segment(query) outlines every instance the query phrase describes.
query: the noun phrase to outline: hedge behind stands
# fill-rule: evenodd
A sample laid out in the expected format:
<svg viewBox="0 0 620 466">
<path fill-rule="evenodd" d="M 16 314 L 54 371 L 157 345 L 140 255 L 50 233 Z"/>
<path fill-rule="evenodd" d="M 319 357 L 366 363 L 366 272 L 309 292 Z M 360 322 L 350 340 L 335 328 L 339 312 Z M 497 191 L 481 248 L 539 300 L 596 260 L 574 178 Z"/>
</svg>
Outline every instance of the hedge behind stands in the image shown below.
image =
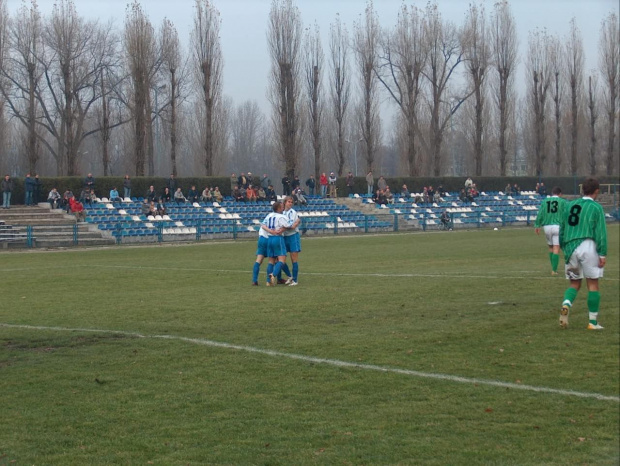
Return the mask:
<svg viewBox="0 0 620 466">
<path fill-rule="evenodd" d="M 466 177 L 390 177 L 385 179 L 392 192 L 399 193 L 403 184 L 407 184 L 409 192 L 421 192 L 424 186 L 442 187 L 449 192 L 458 192 L 464 185 Z M 534 176 L 522 177 L 490 177 L 471 177 L 480 191 L 503 191 L 507 183 L 517 183 L 522 190 L 534 190 L 539 178 Z M 205 186 L 218 186 L 224 196 L 231 195 L 230 179 L 227 175 L 218 177 L 177 177 L 177 186 L 181 188 L 185 195 L 193 184 L 201 193 Z M 61 194 L 69 187 L 77 197 L 83 188 L 85 176 L 81 177 L 41 177 L 42 184 L 40 202 L 45 201 L 50 190 L 55 186 Z M 579 186 L 587 176 L 573 176 L 557 177 L 546 176 L 541 178 L 549 194 L 554 186 L 560 186 L 566 195 L 579 194 Z M 132 197 L 144 197 L 149 186 L 153 185 L 157 193 L 162 193 L 167 181 L 168 177 L 131 177 L 132 187 Z M 123 176 L 109 177 L 95 176 L 95 192 L 98 197 L 108 197 L 110 189 L 115 186 L 123 196 Z M 14 186 L 12 204 L 22 204 L 24 200 L 24 177 L 13 178 Z M 355 177 L 354 192 L 360 194 L 368 193 L 365 176 Z M 347 197 L 346 174 L 337 181 L 339 197 Z M 619 184 L 619 177 L 601 176 L 597 178 L 601 184 Z M 279 179 L 272 178 L 272 182 L 277 193 L 282 195 L 282 186 Z M 375 173 L 375 189 L 380 175 Z M 304 190 L 307 176 L 301 179 Z M 320 191 L 317 180 L 316 194 Z"/>
</svg>

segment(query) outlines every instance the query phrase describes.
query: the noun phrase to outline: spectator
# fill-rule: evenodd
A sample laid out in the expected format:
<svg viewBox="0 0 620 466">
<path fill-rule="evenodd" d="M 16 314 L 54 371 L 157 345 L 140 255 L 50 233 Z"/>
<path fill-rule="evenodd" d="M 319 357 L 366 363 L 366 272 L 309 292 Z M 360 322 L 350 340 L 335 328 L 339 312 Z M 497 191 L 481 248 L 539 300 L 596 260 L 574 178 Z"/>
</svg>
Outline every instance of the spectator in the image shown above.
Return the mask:
<svg viewBox="0 0 620 466">
<path fill-rule="evenodd" d="M 148 190 L 145 196 L 145 200 L 146 198 L 149 202 L 154 201 L 157 199 L 157 196 L 153 185 L 151 185 Z"/>
<path fill-rule="evenodd" d="M 231 194 L 234 189 L 236 185 L 237 187 L 238 185 L 238 179 L 235 173 L 232 173 L 230 179 L 230 186 Z"/>
<path fill-rule="evenodd" d="M 435 201 L 435 191 L 432 186 L 433 185 L 429 185 L 427 193 L 428 193 L 429 202 L 432 203 Z"/>
<path fill-rule="evenodd" d="M 410 197 L 410 193 L 408 189 L 406 184 L 403 184 L 402 188 L 401 189 L 401 197 L 407 198 Z"/>
<path fill-rule="evenodd" d="M 192 185 L 187 195 L 187 201 L 191 203 L 198 202 L 199 198 L 199 194 L 195 186 L 196 185 Z"/>
<path fill-rule="evenodd" d="M 158 215 L 163 216 L 167 214 L 167 211 L 162 199 L 160 198 L 156 205 L 156 215 Z"/>
<path fill-rule="evenodd" d="M 430 202 L 430 198 L 428 190 L 428 187 L 425 186 L 423 189 L 422 198 L 423 196 L 423 202 L 428 204 Z"/>
<path fill-rule="evenodd" d="M 84 181 L 84 187 L 89 189 L 90 191 L 94 192 L 95 186 L 95 179 L 92 174 L 93 173 L 88 173 L 88 174 Z"/>
<path fill-rule="evenodd" d="M 328 179 L 325 173 L 326 172 L 323 172 L 320 177 L 319 181 L 321 192 L 321 198 L 325 198 L 327 193 Z"/>
<path fill-rule="evenodd" d="M 174 199 L 177 204 L 178 205 L 186 202 L 187 200 L 183 194 L 181 189 L 179 186 L 174 193 Z"/>
<path fill-rule="evenodd" d="M 210 189 L 207 185 L 203 191 L 202 190 L 201 201 L 206 202 L 211 202 L 213 201 L 213 197 L 211 189 Z"/>
<path fill-rule="evenodd" d="M 247 190 L 246 191 L 246 197 L 248 202 L 251 202 L 256 203 L 257 199 L 257 193 L 255 188 L 251 185 L 249 185 Z"/>
<path fill-rule="evenodd" d="M 263 202 L 267 200 L 267 195 L 265 190 L 261 185 L 258 190 L 257 193 L 257 200 L 261 202 Z"/>
<path fill-rule="evenodd" d="M 389 187 L 386 187 L 384 194 L 386 200 L 388 204 L 393 204 L 394 202 L 394 197 Z"/>
<path fill-rule="evenodd" d="M 309 195 L 314 196 L 315 191 L 316 181 L 313 175 L 309 175 L 311 176 L 306 180 L 305 185 L 306 185 L 308 189 Z"/>
<path fill-rule="evenodd" d="M 378 189 L 381 189 L 379 190 L 384 191 L 387 186 L 387 183 L 383 176 L 380 176 L 378 182 L 377 181 Z"/>
<path fill-rule="evenodd" d="M 11 197 L 14 185 L 12 180 L 7 173 L 2 181 L 1 186 L 0 185 L 3 195 L 3 209 L 9 209 L 10 205 Z"/>
<path fill-rule="evenodd" d="M 263 174 L 261 181 L 261 187 L 262 187 L 265 192 L 270 185 L 271 185 L 271 181 L 267 174 Z"/>
<path fill-rule="evenodd" d="M 301 188 L 302 187 L 297 187 L 293 193 L 292 197 L 293 197 L 295 204 L 300 205 L 307 205 L 307 201 Z"/>
<path fill-rule="evenodd" d="M 466 203 L 468 199 L 467 198 L 467 194 L 465 190 L 465 188 L 461 188 L 460 192 L 459 193 L 459 198 L 462 203 Z"/>
<path fill-rule="evenodd" d="M 246 186 L 243 186 L 247 189 L 251 185 L 253 185 L 253 177 L 251 172 L 248 172 L 246 176 L 246 182 L 247 182 Z"/>
<path fill-rule="evenodd" d="M 47 201 L 49 202 L 51 210 L 52 209 L 56 209 L 61 207 L 61 201 L 62 197 L 61 196 L 59 192 L 58 194 L 57 188 L 52 188 L 48 195 Z"/>
<path fill-rule="evenodd" d="M 547 191 L 545 186 L 543 182 L 541 182 L 537 190 L 538 194 L 542 197 L 546 197 L 547 195 Z"/>
<path fill-rule="evenodd" d="M 354 177 L 351 171 L 349 171 L 346 180 L 346 184 L 348 191 L 348 195 L 353 195 L 354 193 Z"/>
<path fill-rule="evenodd" d="M 266 191 L 265 192 L 266 196 L 266 200 L 270 202 L 275 201 L 273 202 L 277 201 L 277 196 L 274 189 L 272 185 L 269 185 Z"/>
<path fill-rule="evenodd" d="M 131 181 L 130 176 L 126 174 L 123 181 L 124 198 L 128 198 L 131 199 Z"/>
<path fill-rule="evenodd" d="M 167 203 L 171 202 L 172 198 L 172 193 L 168 187 L 165 187 L 162 196 L 160 197 L 160 201 L 163 203 Z"/>
<path fill-rule="evenodd" d="M 68 214 L 70 211 L 70 207 L 69 200 L 74 197 L 74 195 L 72 191 L 68 188 L 67 188 L 63 194 L 61 205 L 66 211 Z"/>
<path fill-rule="evenodd" d="M 114 187 L 110 190 L 109 194 L 109 198 L 110 202 L 114 203 L 115 202 L 121 202 L 121 200 L 120 196 L 116 187 Z"/>
<path fill-rule="evenodd" d="M 509 195 L 511 195 L 512 191 L 512 187 L 510 183 L 507 183 L 507 184 L 504 190 L 504 194 L 508 196 Z"/>
<path fill-rule="evenodd" d="M 372 171 L 369 171 L 367 175 L 366 174 L 367 189 L 367 193 L 368 195 L 372 195 L 374 190 L 374 177 Z"/>
<path fill-rule="evenodd" d="M 246 188 L 247 186 L 247 179 L 245 175 L 245 173 L 241 173 L 237 179 L 237 184 L 239 187 Z"/>
<path fill-rule="evenodd" d="M 242 187 L 239 185 L 235 187 L 233 191 L 232 196 L 236 202 L 245 202 L 245 196 L 241 191 Z"/>
<path fill-rule="evenodd" d="M 517 196 L 520 195 L 521 191 L 521 190 L 517 183 L 514 183 L 513 187 L 512 188 L 512 194 Z"/>
<path fill-rule="evenodd" d="M 293 193 L 301 184 L 301 182 L 298 175 L 295 175 L 291 183 L 291 189 Z"/>
<path fill-rule="evenodd" d="M 80 195 L 79 202 L 83 205 L 87 204 L 92 207 L 93 195 L 90 189 L 86 187 L 82 190 L 82 191 Z"/>
<path fill-rule="evenodd" d="M 465 182 L 464 186 L 466 190 L 472 186 L 473 182 L 474 181 L 470 178 L 472 177 L 468 177 Z"/>
<path fill-rule="evenodd" d="M 78 222 L 82 222 L 84 221 L 86 216 L 85 213 L 84 209 L 83 204 L 78 201 L 73 197 L 72 196 L 69 200 L 69 207 L 71 212 L 75 215 Z"/>
<path fill-rule="evenodd" d="M 171 174 L 166 183 L 166 187 L 167 187 L 171 196 L 176 192 L 177 188 L 177 181 L 175 178 L 174 174 Z"/>
<path fill-rule="evenodd" d="M 221 203 L 223 199 L 223 197 L 219 189 L 220 188 L 216 186 L 213 191 L 212 195 L 216 202 Z"/>
<path fill-rule="evenodd" d="M 34 184 L 35 184 L 34 180 L 28 172 L 27 174 L 24 183 L 25 198 L 24 199 L 24 205 L 29 206 L 33 205 L 33 200 Z"/>
<path fill-rule="evenodd" d="M 281 181 L 283 188 L 283 194 L 286 195 L 291 195 L 291 182 L 288 176 L 285 174 Z"/>
<path fill-rule="evenodd" d="M 41 199 L 41 195 L 42 183 L 40 179 L 38 174 L 36 174 L 34 178 L 34 183 L 33 204 L 37 205 Z"/>
<path fill-rule="evenodd" d="M 147 198 L 143 199 L 143 203 L 141 206 L 141 214 L 145 216 L 147 216 L 151 214 L 151 207 L 149 202 Z"/>
<path fill-rule="evenodd" d="M 334 172 L 331 172 L 328 179 L 329 185 L 329 197 L 333 199 L 337 197 L 337 187 L 336 189 L 337 178 Z"/>
<path fill-rule="evenodd" d="M 444 210 L 440 216 L 440 220 L 445 230 L 446 229 L 452 230 L 451 223 L 450 215 L 447 210 Z"/>
</svg>

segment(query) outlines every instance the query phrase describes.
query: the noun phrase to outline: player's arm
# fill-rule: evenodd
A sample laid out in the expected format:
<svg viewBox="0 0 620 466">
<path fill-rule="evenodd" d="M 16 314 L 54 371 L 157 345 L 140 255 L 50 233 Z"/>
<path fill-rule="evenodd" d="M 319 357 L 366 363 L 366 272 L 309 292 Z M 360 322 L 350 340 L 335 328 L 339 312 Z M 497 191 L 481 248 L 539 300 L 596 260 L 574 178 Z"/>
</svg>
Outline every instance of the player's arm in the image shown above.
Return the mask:
<svg viewBox="0 0 620 466">
<path fill-rule="evenodd" d="M 596 244 L 597 252 L 599 255 L 599 267 L 604 267 L 606 261 L 607 249 L 607 235 L 604 210 L 600 207 L 599 212 L 597 218 L 595 228 L 595 237 L 594 239 Z"/>
</svg>

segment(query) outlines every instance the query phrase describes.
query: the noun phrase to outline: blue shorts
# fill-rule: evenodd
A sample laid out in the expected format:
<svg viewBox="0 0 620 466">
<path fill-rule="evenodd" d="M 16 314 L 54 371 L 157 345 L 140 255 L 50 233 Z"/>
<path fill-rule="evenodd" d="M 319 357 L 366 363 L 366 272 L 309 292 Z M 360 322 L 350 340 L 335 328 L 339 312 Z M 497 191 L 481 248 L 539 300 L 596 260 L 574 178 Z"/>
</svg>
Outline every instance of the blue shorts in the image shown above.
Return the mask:
<svg viewBox="0 0 620 466">
<path fill-rule="evenodd" d="M 301 252 L 301 244 L 300 237 L 299 233 L 295 233 L 295 234 L 287 236 L 283 236 L 287 252 Z"/>
<path fill-rule="evenodd" d="M 281 236 L 270 236 L 268 240 L 268 253 L 267 257 L 271 257 L 286 256 L 286 249 L 283 237 Z"/>
<path fill-rule="evenodd" d="M 258 256 L 260 255 L 264 257 L 269 257 L 267 253 L 268 253 L 268 238 L 261 236 L 259 236 L 257 250 L 256 255 Z"/>
</svg>

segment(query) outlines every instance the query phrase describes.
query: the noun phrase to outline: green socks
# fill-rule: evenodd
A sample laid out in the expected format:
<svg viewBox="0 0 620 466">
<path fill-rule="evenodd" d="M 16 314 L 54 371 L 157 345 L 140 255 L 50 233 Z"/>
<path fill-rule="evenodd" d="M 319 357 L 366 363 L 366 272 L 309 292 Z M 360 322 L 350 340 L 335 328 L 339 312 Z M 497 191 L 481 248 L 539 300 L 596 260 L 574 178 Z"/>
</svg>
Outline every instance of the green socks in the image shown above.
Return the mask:
<svg viewBox="0 0 620 466">
<path fill-rule="evenodd" d="M 572 307 L 572 304 L 575 300 L 577 296 L 577 290 L 574 288 L 570 287 L 565 291 L 563 304 L 567 304 Z"/>
<path fill-rule="evenodd" d="M 597 319 L 599 310 L 600 300 L 600 291 L 590 291 L 588 295 L 587 302 L 589 313 L 589 322 L 595 325 L 597 324 Z"/>
<path fill-rule="evenodd" d="M 552 270 L 553 272 L 557 272 L 558 265 L 559 263 L 559 256 L 558 254 L 550 253 L 550 258 Z"/>
</svg>

